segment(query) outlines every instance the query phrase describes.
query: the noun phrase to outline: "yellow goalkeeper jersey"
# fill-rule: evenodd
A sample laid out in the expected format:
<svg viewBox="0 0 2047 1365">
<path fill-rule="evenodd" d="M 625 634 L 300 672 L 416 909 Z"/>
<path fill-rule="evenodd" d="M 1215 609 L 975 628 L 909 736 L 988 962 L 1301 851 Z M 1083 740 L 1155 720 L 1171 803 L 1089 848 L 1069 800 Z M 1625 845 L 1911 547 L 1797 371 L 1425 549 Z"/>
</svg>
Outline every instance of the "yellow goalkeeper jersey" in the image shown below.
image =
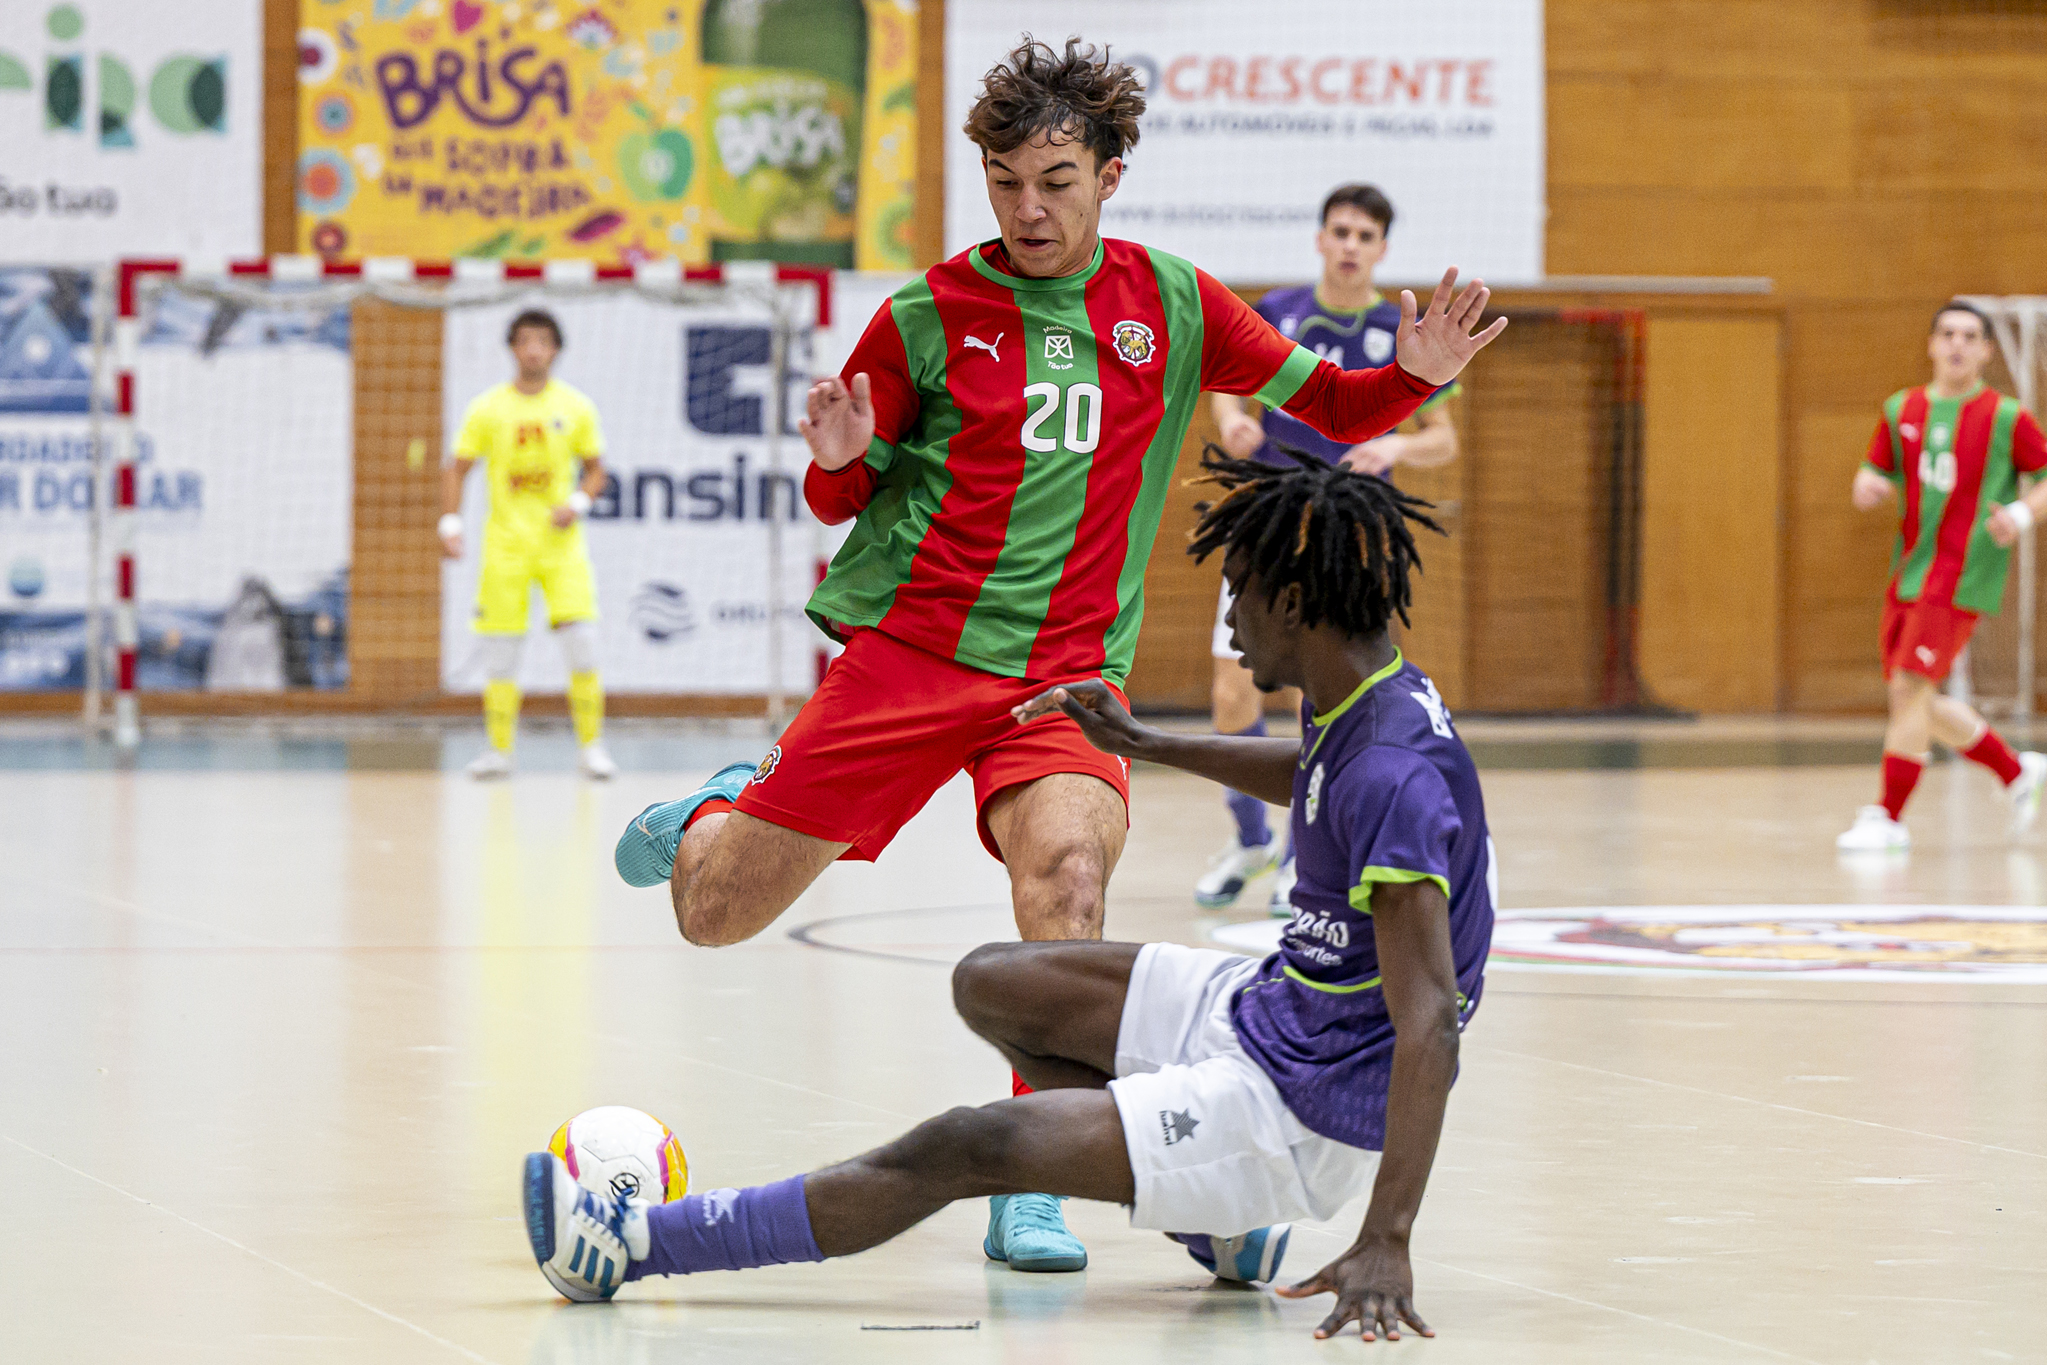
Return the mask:
<svg viewBox="0 0 2047 1365">
<path fill-rule="evenodd" d="M 551 525 L 551 510 L 567 501 L 577 482 L 577 461 L 601 457 L 604 449 L 598 414 L 593 403 L 579 390 L 552 379 L 540 393 L 527 396 L 508 381 L 489 390 L 470 402 L 452 449 L 456 458 L 485 462 L 491 507 L 484 535 L 485 554 L 558 551 L 581 545 L 581 520 L 562 530 Z"/>
</svg>

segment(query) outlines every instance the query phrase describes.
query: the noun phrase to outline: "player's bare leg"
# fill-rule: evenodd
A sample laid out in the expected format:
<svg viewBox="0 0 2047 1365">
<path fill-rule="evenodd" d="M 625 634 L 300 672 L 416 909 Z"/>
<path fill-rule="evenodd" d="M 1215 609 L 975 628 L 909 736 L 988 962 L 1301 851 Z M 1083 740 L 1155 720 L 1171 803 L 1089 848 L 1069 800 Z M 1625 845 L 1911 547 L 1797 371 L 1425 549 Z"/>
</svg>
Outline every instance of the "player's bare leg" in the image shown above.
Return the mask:
<svg viewBox="0 0 2047 1365">
<path fill-rule="evenodd" d="M 1010 873 L 1013 907 L 1020 936 L 1029 941 L 1099 939 L 1103 925 L 1106 887 L 1127 838 L 1127 810 L 1120 793 L 1100 778 L 1080 773 L 1058 773 L 1002 790 L 989 803 L 984 818 Z M 1086 1248 L 1067 1230 L 1054 1190 L 993 1197 L 983 1253 L 1016 1269 L 1030 1271 L 1070 1271 L 1086 1267 Z M 1038 1083 L 1020 1067 L 1013 1073 L 1012 1093 L 1027 1096 Z M 1109 1047 L 1113 1052 L 1114 1028 L 1109 1028 Z M 1090 943 L 1070 946 L 1096 948 Z"/>
<path fill-rule="evenodd" d="M 2014 835 L 2026 833 L 2037 817 L 2047 773 L 2047 755 L 2015 751 L 1982 716 L 1968 705 L 1936 691 L 1928 699 L 1929 725 L 1932 738 L 1963 757 L 1986 768 L 2004 785 L 2011 807 L 2010 828 Z"/>
<path fill-rule="evenodd" d="M 686 939 L 700 946 L 723 946 L 743 941 L 756 935 L 789 907 L 850 845 L 816 838 L 734 810 L 700 816 L 685 831 L 678 848 L 669 886 L 678 926 Z"/>
<path fill-rule="evenodd" d="M 1127 808 L 1117 791 L 1099 778 L 1079 773 L 1059 773 L 1002 790 L 990 802 L 985 819 L 1009 871 L 1016 924 L 1025 940 L 1099 939 L 1102 929 L 1106 886 L 1127 839 Z"/>
</svg>

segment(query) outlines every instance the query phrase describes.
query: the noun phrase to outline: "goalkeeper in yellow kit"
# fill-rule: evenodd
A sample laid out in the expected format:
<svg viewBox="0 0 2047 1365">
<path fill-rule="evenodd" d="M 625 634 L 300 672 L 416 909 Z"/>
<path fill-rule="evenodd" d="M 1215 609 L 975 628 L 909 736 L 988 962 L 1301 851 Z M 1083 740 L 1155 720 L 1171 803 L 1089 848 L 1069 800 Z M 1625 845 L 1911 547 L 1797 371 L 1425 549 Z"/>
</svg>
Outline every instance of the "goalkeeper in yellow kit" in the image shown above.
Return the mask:
<svg viewBox="0 0 2047 1365">
<path fill-rule="evenodd" d="M 516 674 L 527 627 L 531 587 L 537 582 L 546 601 L 551 626 L 563 646 L 570 673 L 568 696 L 584 774 L 609 779 L 617 769 L 601 742 L 604 702 L 596 659 L 594 582 L 581 523 L 605 483 L 602 436 L 596 408 L 584 394 L 550 376 L 563 342 L 558 322 L 547 311 L 529 310 L 515 317 L 506 337 L 518 370 L 516 379 L 490 389 L 470 402 L 444 474 L 443 512 L 438 529 L 446 556 L 460 558 L 464 528 L 459 512 L 464 481 L 475 462 L 486 463 L 490 508 L 484 528 L 475 626 L 486 675 L 483 697 L 489 748 L 466 770 L 476 779 L 508 776 L 520 702 Z"/>
</svg>

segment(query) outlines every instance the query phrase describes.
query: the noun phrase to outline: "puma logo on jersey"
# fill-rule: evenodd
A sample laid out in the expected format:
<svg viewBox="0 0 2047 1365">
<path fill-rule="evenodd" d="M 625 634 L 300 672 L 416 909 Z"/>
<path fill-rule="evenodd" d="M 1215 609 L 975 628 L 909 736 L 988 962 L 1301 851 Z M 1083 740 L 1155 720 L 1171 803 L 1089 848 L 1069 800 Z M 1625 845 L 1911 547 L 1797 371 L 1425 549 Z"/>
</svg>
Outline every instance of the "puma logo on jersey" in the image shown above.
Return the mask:
<svg viewBox="0 0 2047 1365">
<path fill-rule="evenodd" d="M 1004 333 L 999 333 L 993 342 L 985 342 L 976 337 L 969 335 L 964 338 L 964 346 L 968 348 L 975 348 L 984 350 L 999 364 L 999 357 L 998 348 Z"/>
<path fill-rule="evenodd" d="M 1936 651 L 1929 647 L 1923 645 L 1915 648 L 1915 652 L 1923 664 L 1930 666 L 1935 662 L 1937 656 Z"/>
</svg>

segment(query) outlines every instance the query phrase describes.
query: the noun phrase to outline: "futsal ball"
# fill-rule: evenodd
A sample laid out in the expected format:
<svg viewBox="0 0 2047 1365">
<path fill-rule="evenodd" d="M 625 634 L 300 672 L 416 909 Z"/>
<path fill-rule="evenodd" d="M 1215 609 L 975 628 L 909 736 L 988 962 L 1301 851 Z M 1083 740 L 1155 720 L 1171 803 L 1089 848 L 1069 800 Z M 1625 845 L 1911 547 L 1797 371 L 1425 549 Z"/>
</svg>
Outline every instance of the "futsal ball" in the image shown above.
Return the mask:
<svg viewBox="0 0 2047 1365">
<path fill-rule="evenodd" d="M 581 1112 L 560 1126 L 547 1145 L 585 1189 L 604 1196 L 638 1197 L 653 1202 L 666 1202 L 681 1198 L 688 1190 L 687 1162 L 678 1138 L 664 1123 L 643 1111 L 623 1106 L 604 1106 Z"/>
</svg>

